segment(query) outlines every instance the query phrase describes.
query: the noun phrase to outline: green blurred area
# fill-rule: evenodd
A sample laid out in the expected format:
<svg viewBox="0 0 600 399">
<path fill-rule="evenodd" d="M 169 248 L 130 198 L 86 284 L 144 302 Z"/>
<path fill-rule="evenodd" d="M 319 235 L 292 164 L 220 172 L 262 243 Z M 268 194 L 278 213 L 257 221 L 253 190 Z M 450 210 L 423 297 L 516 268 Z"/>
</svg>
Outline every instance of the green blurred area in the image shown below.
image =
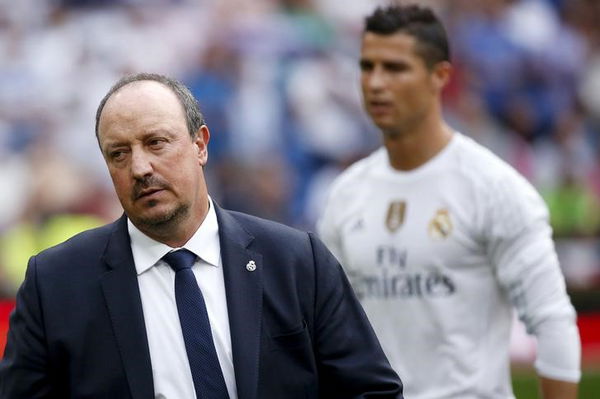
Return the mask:
<svg viewBox="0 0 600 399">
<path fill-rule="evenodd" d="M 39 221 L 23 220 L 3 232 L 0 236 L 0 279 L 5 285 L 0 286 L 0 298 L 4 297 L 9 298 L 14 296 L 24 277 L 29 258 L 45 249 L 58 244 L 85 230 L 104 225 L 104 220 L 94 215 L 67 213 L 63 214 L 57 213 L 46 217 Z"/>
<path fill-rule="evenodd" d="M 512 377 L 514 394 L 517 399 L 540 399 L 537 378 L 533 369 L 519 369 L 512 372 Z M 579 386 L 579 399 L 596 399 L 600 398 L 600 366 L 583 370 L 582 379 Z"/>
</svg>

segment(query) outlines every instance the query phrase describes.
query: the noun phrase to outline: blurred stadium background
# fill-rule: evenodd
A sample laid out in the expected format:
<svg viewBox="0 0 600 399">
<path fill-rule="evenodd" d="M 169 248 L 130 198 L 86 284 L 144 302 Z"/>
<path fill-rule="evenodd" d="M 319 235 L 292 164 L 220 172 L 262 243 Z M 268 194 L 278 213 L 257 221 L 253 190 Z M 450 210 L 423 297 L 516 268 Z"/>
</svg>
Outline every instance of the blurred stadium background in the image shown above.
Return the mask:
<svg viewBox="0 0 600 399">
<path fill-rule="evenodd" d="M 377 5 L 388 2 L 369 0 L 18 0 L 0 0 L 0 299 L 0 351 L 3 347 L 9 311 L 29 256 L 88 227 L 113 220 L 121 213 L 94 137 L 94 114 L 98 103 L 111 84 L 125 73 L 144 71 L 169 74 L 189 85 L 199 100 L 212 133 L 208 177 L 212 195 L 222 206 L 267 217 L 312 231 L 330 180 L 351 162 L 377 148 L 380 137 L 361 111 L 357 61 L 363 17 Z M 420 0 L 438 10 L 447 24 L 457 73 L 445 94 L 445 113 L 453 126 L 486 145 L 514 166 L 540 190 L 549 205 L 558 251 L 572 300 L 578 312 L 583 344 L 584 377 L 580 398 L 600 398 L 600 16 L 600 0 Z M 536 385 L 530 368 L 536 345 L 516 325 L 512 349 L 517 398 L 536 398 Z"/>
</svg>

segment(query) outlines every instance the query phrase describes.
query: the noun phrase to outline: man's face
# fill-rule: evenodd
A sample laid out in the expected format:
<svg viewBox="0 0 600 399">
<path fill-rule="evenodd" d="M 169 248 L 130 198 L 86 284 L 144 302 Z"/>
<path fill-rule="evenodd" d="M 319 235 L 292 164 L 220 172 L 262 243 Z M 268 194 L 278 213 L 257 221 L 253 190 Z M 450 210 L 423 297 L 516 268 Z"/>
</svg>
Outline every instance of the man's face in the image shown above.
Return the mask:
<svg viewBox="0 0 600 399">
<path fill-rule="evenodd" d="M 439 95 L 439 91 L 433 82 L 433 74 L 427 67 L 424 61 L 415 51 L 415 39 L 410 35 L 403 33 L 384 35 L 367 32 L 363 36 L 360 62 L 361 74 L 361 83 L 364 105 L 373 122 L 386 134 L 394 136 L 413 130 L 431 111 L 434 103 Z"/>
<path fill-rule="evenodd" d="M 202 208 L 201 201 L 207 200 L 203 195 L 203 175 L 202 166 L 206 164 L 209 133 L 205 126 L 200 129 L 194 139 L 188 132 L 183 109 L 176 96 L 168 87 L 153 81 L 140 81 L 128 84 L 113 94 L 106 103 L 99 122 L 99 143 L 118 197 L 127 215 L 136 226 L 143 230 L 179 220 L 187 215 L 199 213 Z"/>
</svg>

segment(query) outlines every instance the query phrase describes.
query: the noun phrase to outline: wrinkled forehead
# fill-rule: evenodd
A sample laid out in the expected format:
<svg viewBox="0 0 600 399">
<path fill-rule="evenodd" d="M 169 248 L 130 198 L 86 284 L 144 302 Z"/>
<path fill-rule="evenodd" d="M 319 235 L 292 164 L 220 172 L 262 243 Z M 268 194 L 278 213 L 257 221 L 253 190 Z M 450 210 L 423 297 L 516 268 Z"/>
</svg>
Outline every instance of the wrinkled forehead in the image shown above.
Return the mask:
<svg viewBox="0 0 600 399">
<path fill-rule="evenodd" d="M 166 123 L 176 125 L 186 126 L 185 114 L 177 96 L 170 88 L 158 82 L 152 81 L 138 81 L 127 84 L 115 92 L 107 101 L 100 117 L 99 124 L 99 136 L 102 137 L 107 130 L 112 130 L 127 126 L 144 126 L 150 124 Z"/>
<path fill-rule="evenodd" d="M 100 126 L 105 119 L 112 117 L 114 113 L 118 115 L 125 114 L 131 114 L 141 117 L 148 114 L 170 115 L 184 119 L 184 110 L 176 94 L 168 87 L 156 81 L 137 81 L 128 84 L 122 87 L 114 93 L 107 101 L 100 119 Z"/>
</svg>

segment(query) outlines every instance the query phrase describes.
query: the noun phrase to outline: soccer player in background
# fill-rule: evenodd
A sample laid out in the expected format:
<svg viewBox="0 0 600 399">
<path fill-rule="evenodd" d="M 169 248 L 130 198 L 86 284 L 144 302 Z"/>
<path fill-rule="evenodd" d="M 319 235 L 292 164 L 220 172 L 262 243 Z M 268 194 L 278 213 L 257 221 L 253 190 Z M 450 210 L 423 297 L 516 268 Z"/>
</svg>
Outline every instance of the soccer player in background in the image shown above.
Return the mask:
<svg viewBox="0 0 600 399">
<path fill-rule="evenodd" d="M 429 8 L 413 5 L 379 8 L 366 19 L 360 60 L 362 93 L 366 111 L 382 133 L 384 146 L 349 168 L 333 183 L 323 215 L 318 224 L 319 233 L 345 268 L 393 366 L 405 383 L 405 395 L 413 399 L 448 398 L 513 398 L 510 379 L 509 346 L 513 308 L 537 341 L 537 358 L 535 364 L 544 398 L 576 398 L 579 378 L 581 350 L 575 311 L 566 292 L 565 282 L 557 260 L 546 206 L 534 188 L 511 167 L 476 142 L 448 126 L 442 117 L 441 94 L 451 75 L 449 48 L 444 27 Z"/>
</svg>

